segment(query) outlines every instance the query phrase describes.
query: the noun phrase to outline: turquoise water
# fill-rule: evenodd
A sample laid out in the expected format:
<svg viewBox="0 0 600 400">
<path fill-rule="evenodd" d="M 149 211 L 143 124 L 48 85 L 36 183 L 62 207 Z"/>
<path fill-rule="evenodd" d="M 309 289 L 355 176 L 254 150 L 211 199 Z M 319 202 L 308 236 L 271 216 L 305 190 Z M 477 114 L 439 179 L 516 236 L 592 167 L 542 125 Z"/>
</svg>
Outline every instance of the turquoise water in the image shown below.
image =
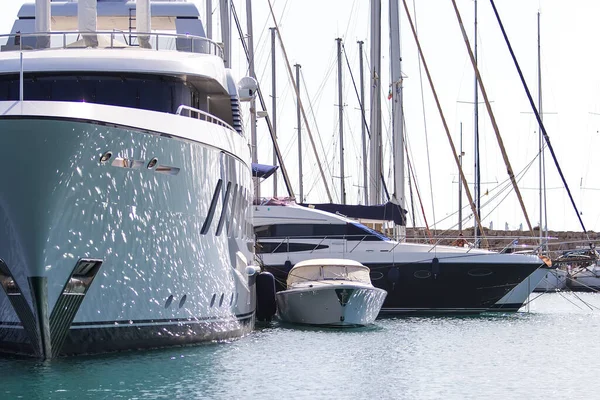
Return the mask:
<svg viewBox="0 0 600 400">
<path fill-rule="evenodd" d="M 600 328 L 600 294 L 564 294 L 544 294 L 531 302 L 528 312 L 470 317 L 418 317 L 381 319 L 372 327 L 348 331 L 313 329 L 293 329 L 275 324 L 259 328 L 249 336 L 230 342 L 143 352 L 137 351 L 101 356 L 68 358 L 46 362 L 4 358 L 0 359 L 0 399 L 20 398 L 29 399 L 160 399 L 164 398 L 243 399 L 251 398 L 274 399 L 330 399 L 346 397 L 365 399 L 456 399 L 509 398 L 532 399 L 563 398 L 599 398 L 600 384 L 595 371 L 600 364 L 600 341 L 596 339 Z"/>
</svg>

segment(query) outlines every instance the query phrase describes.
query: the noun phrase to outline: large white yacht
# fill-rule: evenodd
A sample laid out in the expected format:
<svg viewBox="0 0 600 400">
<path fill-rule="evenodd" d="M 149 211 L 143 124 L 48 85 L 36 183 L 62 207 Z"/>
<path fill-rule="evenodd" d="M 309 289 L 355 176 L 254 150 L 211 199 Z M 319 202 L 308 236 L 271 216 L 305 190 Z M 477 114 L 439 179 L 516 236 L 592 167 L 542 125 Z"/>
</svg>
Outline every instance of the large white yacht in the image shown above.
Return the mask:
<svg viewBox="0 0 600 400">
<path fill-rule="evenodd" d="M 269 201 L 254 206 L 254 222 L 257 239 L 257 253 L 262 260 L 265 269 L 273 274 L 279 283 L 278 290 L 283 290 L 286 277 L 293 264 L 313 258 L 338 258 L 355 260 L 370 268 L 371 280 L 374 286 L 388 291 L 380 314 L 429 313 L 476 313 L 487 311 L 541 266 L 543 262 L 535 255 L 497 253 L 481 249 L 399 242 L 390 239 L 349 218 L 289 202 Z"/>
<path fill-rule="evenodd" d="M 250 151 L 241 127 L 240 98 L 245 91 L 239 90 L 224 59 L 222 47 L 207 38 L 195 4 L 178 1 L 60 1 L 40 0 L 22 6 L 10 35 L 0 36 L 0 219 L 0 350 L 48 358 L 65 355 L 184 344 L 242 336 L 253 328 L 255 305 L 253 250 Z"/>
</svg>

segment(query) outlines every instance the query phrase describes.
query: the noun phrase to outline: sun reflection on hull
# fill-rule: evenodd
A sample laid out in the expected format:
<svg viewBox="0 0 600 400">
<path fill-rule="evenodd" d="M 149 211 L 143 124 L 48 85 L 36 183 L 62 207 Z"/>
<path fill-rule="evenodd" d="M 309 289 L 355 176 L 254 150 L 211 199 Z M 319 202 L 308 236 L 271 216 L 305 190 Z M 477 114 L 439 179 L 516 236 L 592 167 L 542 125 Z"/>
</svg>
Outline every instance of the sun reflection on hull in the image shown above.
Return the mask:
<svg viewBox="0 0 600 400">
<path fill-rule="evenodd" d="M 93 121 L 23 117 L 0 119 L 0 164 L 4 172 L 0 181 L 0 258 L 6 263 L 8 273 L 0 275 L 6 284 L 0 292 L 0 350 L 21 353 L 46 358 L 62 355 L 187 344 L 201 341 L 230 339 L 248 333 L 254 326 L 254 278 L 246 275 L 247 260 L 252 258 L 248 229 L 251 176 L 248 165 L 226 152 L 194 141 L 179 139 L 161 132 L 148 132 L 120 126 L 109 126 Z M 213 221 L 205 233 L 201 232 L 219 180 L 227 183 L 217 194 Z M 24 308 L 29 307 L 35 328 L 27 328 L 16 309 L 16 295 Z M 206 135 L 228 134 L 224 128 L 197 120 L 199 130 Z M 77 272 L 77 265 L 87 259 L 98 260 L 99 266 L 90 279 L 84 268 Z M 217 231 L 219 219 L 223 219 L 220 235 Z M 227 198 L 224 191 L 228 185 L 232 194 Z M 18 295 L 9 291 L 13 286 L 19 289 Z M 57 341 L 58 330 L 64 337 Z"/>
</svg>

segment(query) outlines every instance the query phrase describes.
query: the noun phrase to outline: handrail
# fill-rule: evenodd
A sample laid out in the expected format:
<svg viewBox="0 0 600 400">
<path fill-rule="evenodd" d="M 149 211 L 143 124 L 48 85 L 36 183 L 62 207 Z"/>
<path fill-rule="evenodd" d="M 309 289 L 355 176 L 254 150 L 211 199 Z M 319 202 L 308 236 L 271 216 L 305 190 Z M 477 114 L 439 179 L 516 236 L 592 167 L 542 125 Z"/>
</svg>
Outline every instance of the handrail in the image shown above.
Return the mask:
<svg viewBox="0 0 600 400">
<path fill-rule="evenodd" d="M 126 31 L 53 31 L 49 32 L 23 33 L 0 34 L 0 43 L 6 38 L 6 43 L 2 45 L 1 51 L 63 49 L 87 47 L 92 48 L 137 48 L 147 50 L 174 50 L 186 52 L 214 55 L 224 58 L 223 49 L 221 45 L 207 38 L 194 35 L 150 32 L 135 32 L 135 37 L 142 37 L 147 39 L 147 45 L 133 45 L 126 40 Z M 115 41 L 115 36 L 124 36 L 124 42 Z M 35 43 L 24 43 L 28 38 L 36 38 Z M 82 46 L 72 46 L 83 38 Z M 168 40 L 158 41 L 160 37 L 172 40 L 170 45 Z M 52 38 L 63 38 L 57 42 L 52 43 Z M 66 40 L 73 35 L 75 40 Z M 103 43 L 101 39 L 110 39 Z"/>
<path fill-rule="evenodd" d="M 316 246 L 311 250 L 311 254 L 312 253 L 319 248 L 319 247 L 323 242 L 323 241 L 327 239 L 327 236 L 324 236 L 318 244 L 316 244 Z"/>
<path fill-rule="evenodd" d="M 348 252 L 352 253 L 361 243 L 363 243 L 367 237 L 367 235 L 366 235 L 364 236 L 363 236 L 361 240 Z"/>
<path fill-rule="evenodd" d="M 319 243 L 322 243 L 322 240 L 342 240 L 358 238 L 362 238 L 361 241 L 369 237 L 378 237 L 377 235 L 367 234 L 363 234 L 347 235 L 341 234 L 343 235 L 316 235 L 282 236 L 257 237 L 258 240 L 277 239 L 310 239 L 315 240 L 322 239 Z M 389 242 L 384 240 L 377 240 L 377 242 Z"/>
<path fill-rule="evenodd" d="M 224 121 L 204 111 L 188 106 L 184 105 L 180 105 L 176 111 L 176 115 L 186 116 L 192 118 L 194 118 L 193 114 L 195 113 L 198 116 L 195 118 L 219 125 L 220 126 L 227 128 L 231 130 L 236 131 L 233 127 Z M 189 112 L 189 115 L 183 115 L 182 112 L 184 110 Z"/>
</svg>

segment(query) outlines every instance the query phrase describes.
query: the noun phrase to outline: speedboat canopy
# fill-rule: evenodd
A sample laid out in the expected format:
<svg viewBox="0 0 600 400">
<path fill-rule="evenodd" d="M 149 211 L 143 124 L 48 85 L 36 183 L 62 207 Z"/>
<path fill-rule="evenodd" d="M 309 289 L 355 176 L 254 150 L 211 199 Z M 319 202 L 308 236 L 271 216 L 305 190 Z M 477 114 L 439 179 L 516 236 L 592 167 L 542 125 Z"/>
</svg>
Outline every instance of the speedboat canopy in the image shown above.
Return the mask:
<svg viewBox="0 0 600 400">
<path fill-rule="evenodd" d="M 309 281 L 338 280 L 343 280 L 352 281 L 370 284 L 370 269 L 358 262 L 352 260 L 336 259 L 316 259 L 301 262 L 295 265 L 290 271 L 287 280 L 288 287 L 298 283 Z"/>
</svg>

